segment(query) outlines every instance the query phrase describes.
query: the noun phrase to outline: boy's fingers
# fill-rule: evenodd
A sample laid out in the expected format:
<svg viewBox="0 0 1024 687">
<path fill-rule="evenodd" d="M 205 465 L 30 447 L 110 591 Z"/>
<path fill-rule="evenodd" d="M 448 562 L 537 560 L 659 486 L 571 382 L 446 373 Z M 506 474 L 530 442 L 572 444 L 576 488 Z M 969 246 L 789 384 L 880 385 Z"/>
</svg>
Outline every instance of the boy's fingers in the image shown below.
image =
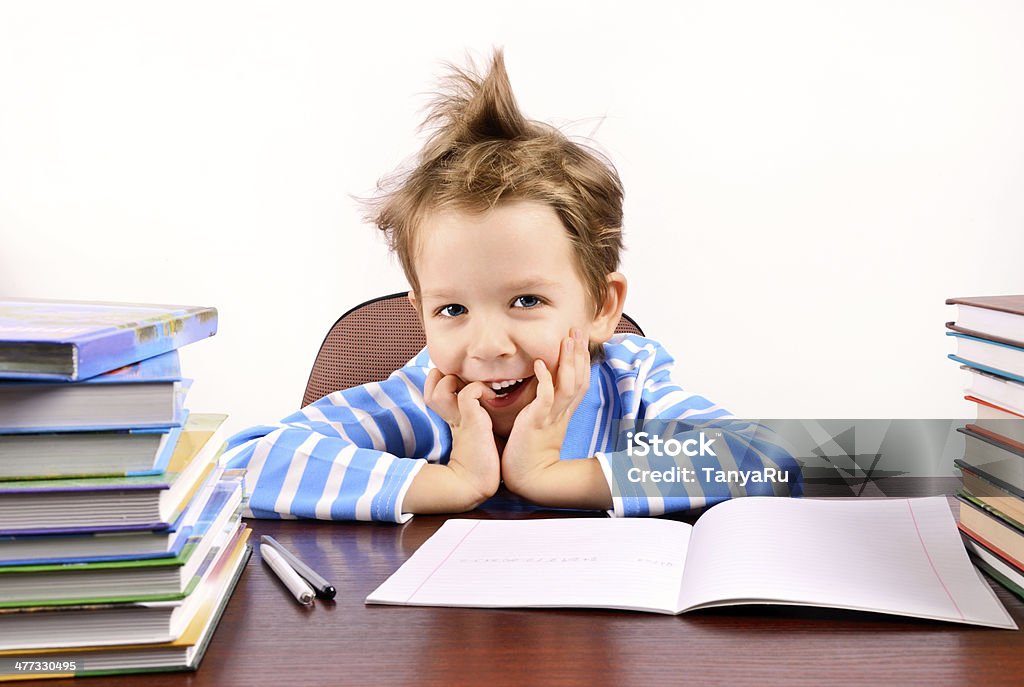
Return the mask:
<svg viewBox="0 0 1024 687">
<path fill-rule="evenodd" d="M 479 413 L 483 413 L 483 418 L 487 416 L 480 403 L 481 399 L 491 399 L 495 397 L 496 393 L 486 385 L 481 382 L 474 382 L 465 386 L 457 395 L 457 404 L 459 413 L 462 419 L 475 418 L 480 418 Z"/>
<path fill-rule="evenodd" d="M 560 352 L 557 371 L 556 402 L 556 411 L 561 412 L 571 401 L 576 392 L 575 383 L 576 373 L 575 352 L 576 340 L 571 336 L 563 340 Z"/>
<path fill-rule="evenodd" d="M 434 393 L 437 395 L 442 395 L 446 397 L 452 396 L 458 393 L 463 386 L 461 381 L 456 375 L 445 375 L 438 383 Z"/>
<path fill-rule="evenodd" d="M 539 359 L 534 362 L 534 371 L 538 381 L 536 395 L 537 399 L 540 403 L 541 410 L 545 413 L 549 411 L 554 401 L 554 389 L 552 377 L 546 365 L 542 360 Z"/>
<path fill-rule="evenodd" d="M 436 398 L 431 401 L 427 402 L 427 406 L 439 416 L 447 423 L 452 426 L 457 425 L 459 421 L 459 415 L 456 403 L 455 404 L 454 399 L 450 402 L 441 402 Z"/>
<path fill-rule="evenodd" d="M 497 396 L 496 392 L 487 385 L 482 382 L 472 382 L 461 389 L 458 394 L 460 400 L 463 398 L 480 400 L 483 399 L 492 399 Z"/>
<path fill-rule="evenodd" d="M 444 375 L 436 368 L 432 368 L 428 373 L 425 382 L 424 393 L 424 397 L 428 404 L 432 398 L 437 385 Z"/>
<path fill-rule="evenodd" d="M 459 420 L 458 402 L 455 396 L 461 381 L 454 375 L 444 375 L 435 368 L 428 375 L 424 396 L 428 406 L 450 424 L 457 424 Z M 430 393 L 426 393 L 429 387 Z"/>
</svg>

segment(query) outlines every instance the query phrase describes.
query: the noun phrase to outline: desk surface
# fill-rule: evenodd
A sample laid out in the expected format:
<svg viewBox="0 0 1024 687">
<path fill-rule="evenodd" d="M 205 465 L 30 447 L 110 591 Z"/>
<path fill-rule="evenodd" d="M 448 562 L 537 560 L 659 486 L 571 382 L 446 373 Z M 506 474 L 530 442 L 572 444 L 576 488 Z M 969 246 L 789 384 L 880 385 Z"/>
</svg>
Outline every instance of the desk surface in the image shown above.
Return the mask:
<svg viewBox="0 0 1024 687">
<path fill-rule="evenodd" d="M 817 685 L 825 683 L 1019 684 L 1024 670 L 1024 630 L 1013 632 L 850 612 L 786 607 L 747 607 L 705 611 L 678 616 L 599 610 L 501 610 L 365 606 L 362 599 L 394 572 L 447 518 L 419 516 L 405 525 L 250 520 L 255 536 L 271 534 L 338 586 L 338 600 L 301 608 L 254 553 L 198 672 L 146 675 L 145 685 L 283 685 L 638 684 L 697 680 L 703 683 Z M 504 518 L 545 517 L 581 514 L 539 511 L 501 494 L 480 510 L 462 517 Z M 136 685 L 141 676 L 49 681 L 45 685 Z M 1024 627 L 1024 603 L 993 583 L 998 595 L 1018 624 Z M 955 482 L 903 491 L 918 495 L 955 489 Z"/>
</svg>

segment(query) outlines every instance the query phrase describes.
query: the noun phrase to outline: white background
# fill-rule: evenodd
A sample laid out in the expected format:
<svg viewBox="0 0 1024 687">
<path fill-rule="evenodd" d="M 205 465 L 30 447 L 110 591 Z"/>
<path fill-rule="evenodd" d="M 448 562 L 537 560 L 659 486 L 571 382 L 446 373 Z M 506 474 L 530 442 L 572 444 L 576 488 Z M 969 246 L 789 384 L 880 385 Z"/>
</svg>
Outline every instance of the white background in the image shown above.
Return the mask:
<svg viewBox="0 0 1024 687">
<path fill-rule="evenodd" d="M 321 338 L 339 314 L 367 298 L 407 288 L 401 270 L 354 201 L 419 149 L 418 123 L 445 60 L 464 64 L 466 50 L 479 58 L 504 45 L 510 77 L 525 113 L 594 140 L 616 163 L 627 189 L 624 270 L 631 282 L 626 310 L 676 355 L 678 381 L 747 417 L 957 417 L 970 412 L 942 323 L 956 316 L 945 297 L 1024 292 L 1024 4 L 1017 2 L 640 2 L 517 2 L 511 4 L 278 2 L 7 2 L 0 5 L 0 295 L 214 305 L 220 309 L 220 334 L 183 350 L 184 372 L 196 379 L 189 402 L 194 411 L 230 412 L 232 429 L 277 419 L 297 409 Z"/>
</svg>

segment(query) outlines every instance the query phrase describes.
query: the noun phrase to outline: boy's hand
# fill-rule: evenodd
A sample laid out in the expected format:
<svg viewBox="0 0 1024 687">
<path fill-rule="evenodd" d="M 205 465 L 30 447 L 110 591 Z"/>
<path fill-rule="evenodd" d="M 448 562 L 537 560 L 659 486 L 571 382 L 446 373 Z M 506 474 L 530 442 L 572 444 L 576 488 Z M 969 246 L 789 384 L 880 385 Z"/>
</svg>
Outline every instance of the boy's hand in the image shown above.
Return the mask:
<svg viewBox="0 0 1024 687">
<path fill-rule="evenodd" d="M 534 371 L 537 378 L 536 398 L 520 412 L 516 419 L 502 455 L 501 472 L 507 487 L 512 491 L 534 501 L 542 501 L 537 496 L 541 493 L 550 494 L 550 484 L 544 485 L 544 472 L 559 463 L 561 449 L 570 419 L 589 389 L 590 373 L 590 359 L 588 347 L 580 331 L 574 328 L 569 336 L 562 341 L 557 366 L 553 376 L 541 359 L 534 362 Z"/>
<path fill-rule="evenodd" d="M 428 374 L 425 385 L 424 396 L 427 406 L 440 416 L 450 425 L 452 433 L 452 451 L 446 467 L 455 478 L 454 483 L 466 500 L 466 510 L 470 510 L 495 494 L 500 482 L 500 460 L 493 434 L 491 419 L 480 403 L 480 399 L 490 399 L 496 396 L 495 392 L 482 382 L 465 383 L 455 375 L 445 375 L 435 367 Z"/>
</svg>

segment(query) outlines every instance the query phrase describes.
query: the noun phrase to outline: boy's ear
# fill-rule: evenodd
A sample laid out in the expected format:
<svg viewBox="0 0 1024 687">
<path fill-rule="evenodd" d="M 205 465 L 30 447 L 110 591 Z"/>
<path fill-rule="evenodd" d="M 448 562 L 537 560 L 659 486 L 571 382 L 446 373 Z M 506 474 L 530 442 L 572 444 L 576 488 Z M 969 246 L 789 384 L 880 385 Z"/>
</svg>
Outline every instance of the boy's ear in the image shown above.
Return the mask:
<svg viewBox="0 0 1024 687">
<path fill-rule="evenodd" d="M 420 310 L 419 305 L 414 292 L 411 290 L 407 293 L 407 297 L 414 310 L 415 310 L 417 314 L 422 324 L 422 314 Z"/>
<path fill-rule="evenodd" d="M 604 343 L 613 335 L 621 317 L 627 290 L 627 282 L 625 276 L 618 272 L 611 272 L 606 278 L 608 286 L 606 298 L 594 318 L 591 329 L 590 338 L 591 343 L 598 344 Z"/>
</svg>

